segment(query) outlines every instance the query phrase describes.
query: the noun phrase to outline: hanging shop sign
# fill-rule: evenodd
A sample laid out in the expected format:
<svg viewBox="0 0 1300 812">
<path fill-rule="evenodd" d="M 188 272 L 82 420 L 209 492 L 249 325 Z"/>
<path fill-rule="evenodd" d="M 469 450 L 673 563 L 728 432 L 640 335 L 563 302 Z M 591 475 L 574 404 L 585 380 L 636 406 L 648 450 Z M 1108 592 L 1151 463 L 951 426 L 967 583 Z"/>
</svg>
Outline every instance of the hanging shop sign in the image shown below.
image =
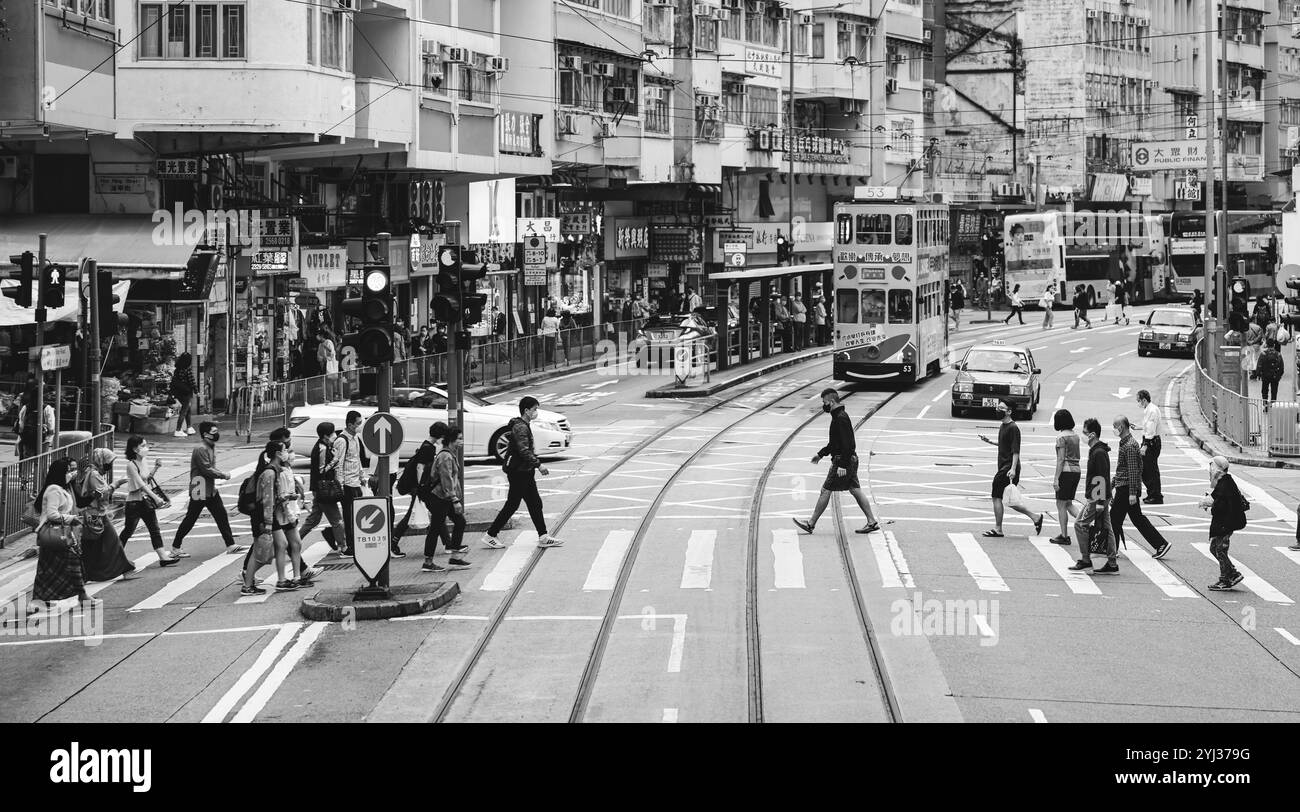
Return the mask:
<svg viewBox="0 0 1300 812">
<path fill-rule="evenodd" d="M 155 160 L 155 172 L 158 177 L 164 179 L 197 179 L 199 168 L 199 160 L 195 158 L 185 158 L 181 159 L 171 158 L 161 158 Z"/>
<path fill-rule="evenodd" d="M 605 230 L 605 259 L 618 259 L 641 258 L 648 256 L 650 245 L 650 235 L 649 221 L 645 218 L 612 218 Z"/>
<path fill-rule="evenodd" d="M 438 248 L 446 243 L 446 234 L 423 235 L 411 234 L 408 257 L 410 266 L 409 277 L 414 278 L 436 275 L 437 271 L 436 257 Z"/>
<path fill-rule="evenodd" d="M 541 238 L 548 242 L 560 242 L 561 222 L 560 218 L 518 218 L 516 222 L 516 228 L 518 239 L 524 241 L 533 237 Z"/>
<path fill-rule="evenodd" d="M 703 262 L 703 229 L 689 227 L 656 227 L 651 229 L 650 238 L 650 258 L 662 262 Z"/>
<path fill-rule="evenodd" d="M 141 175 L 95 175 L 96 194 L 144 194 L 146 177 Z"/>
<path fill-rule="evenodd" d="M 251 270 L 255 275 L 270 275 L 287 273 L 291 272 L 290 261 L 291 252 L 287 250 L 260 250 L 252 253 Z"/>
<path fill-rule="evenodd" d="M 560 230 L 562 234 L 586 235 L 594 233 L 593 228 L 594 215 L 588 212 L 562 214 L 560 218 Z"/>
<path fill-rule="evenodd" d="M 313 248 L 300 250 L 299 258 L 300 276 L 306 289 L 332 289 L 344 286 L 347 281 L 347 248 Z"/>
<path fill-rule="evenodd" d="M 749 131 L 751 150 L 765 152 L 789 152 L 792 160 L 804 162 L 839 163 L 850 163 L 850 145 L 848 140 L 807 135 L 794 135 L 790 131 L 771 128 L 758 128 Z"/>
<path fill-rule="evenodd" d="M 538 157 L 542 155 L 539 132 L 542 115 L 503 110 L 499 113 L 499 138 L 498 145 L 500 153 Z"/>
<path fill-rule="evenodd" d="M 745 66 L 746 72 L 753 75 L 780 78 L 783 73 L 783 59 L 780 53 L 772 51 L 766 51 L 750 48 L 745 48 Z"/>
</svg>

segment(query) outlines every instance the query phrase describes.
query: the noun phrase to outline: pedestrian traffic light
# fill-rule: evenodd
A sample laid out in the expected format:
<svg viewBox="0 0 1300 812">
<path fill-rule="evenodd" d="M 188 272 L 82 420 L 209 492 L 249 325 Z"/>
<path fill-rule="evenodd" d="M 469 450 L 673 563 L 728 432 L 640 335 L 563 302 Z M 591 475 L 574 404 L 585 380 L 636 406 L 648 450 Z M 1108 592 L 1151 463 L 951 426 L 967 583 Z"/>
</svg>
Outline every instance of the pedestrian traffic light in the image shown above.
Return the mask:
<svg viewBox="0 0 1300 812">
<path fill-rule="evenodd" d="M 100 271 L 97 277 L 97 312 L 100 338 L 107 338 L 117 334 L 117 315 L 114 305 L 120 302 L 120 298 L 113 293 L 113 281 L 111 272 Z"/>
<path fill-rule="evenodd" d="M 1249 280 L 1244 276 L 1234 276 L 1230 283 L 1230 294 L 1231 310 L 1239 312 L 1246 312 L 1248 308 L 1251 290 Z"/>
<path fill-rule="evenodd" d="M 460 246 L 444 245 L 439 248 L 437 260 L 438 272 L 435 279 L 438 289 L 432 303 L 435 318 L 449 326 L 457 324 L 462 320 L 461 290 L 463 269 Z"/>
<path fill-rule="evenodd" d="M 779 232 L 776 238 L 777 258 L 777 265 L 786 265 L 790 264 L 791 258 L 791 245 L 785 236 Z"/>
<path fill-rule="evenodd" d="M 19 267 L 18 285 L 5 288 L 4 295 L 13 299 L 18 306 L 28 308 L 33 304 L 32 296 L 33 288 L 34 265 L 35 257 L 29 250 L 11 258 Z"/>
<path fill-rule="evenodd" d="M 59 308 L 65 305 L 65 290 L 66 270 L 61 266 L 47 262 L 42 270 L 43 305 L 48 308 Z"/>
<path fill-rule="evenodd" d="M 1264 246 L 1264 257 L 1270 272 L 1278 261 L 1278 242 L 1276 234 L 1270 235 L 1268 243 Z"/>
<path fill-rule="evenodd" d="M 344 344 L 355 348 L 358 361 L 366 366 L 388 363 L 394 359 L 393 321 L 394 311 L 394 299 L 389 265 L 369 265 L 364 267 L 362 297 L 344 301 L 341 308 L 344 315 L 351 316 L 359 320 L 361 324 L 357 332 L 344 336 Z"/>
<path fill-rule="evenodd" d="M 1285 301 L 1288 306 L 1296 309 L 1290 314 L 1280 316 L 1280 321 L 1285 325 L 1293 330 L 1300 326 L 1300 277 L 1291 276 L 1285 283 L 1285 286 L 1298 295 L 1286 296 Z"/>
<path fill-rule="evenodd" d="M 472 293 L 463 295 L 463 325 L 467 327 L 481 323 L 488 298 L 486 294 Z"/>
</svg>

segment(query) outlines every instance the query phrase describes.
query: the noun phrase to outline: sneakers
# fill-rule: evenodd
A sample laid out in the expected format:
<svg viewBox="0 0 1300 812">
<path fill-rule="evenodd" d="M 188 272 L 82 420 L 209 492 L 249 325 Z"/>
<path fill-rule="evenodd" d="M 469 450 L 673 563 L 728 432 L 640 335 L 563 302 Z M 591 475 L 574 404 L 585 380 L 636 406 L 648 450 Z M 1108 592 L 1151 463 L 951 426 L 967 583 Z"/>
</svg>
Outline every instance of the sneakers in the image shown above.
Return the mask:
<svg viewBox="0 0 1300 812">
<path fill-rule="evenodd" d="M 1291 546 L 1287 549 L 1294 551 L 1300 551 L 1300 543 Z"/>
<path fill-rule="evenodd" d="M 1159 505 L 1163 504 L 1163 497 L 1155 497 L 1147 496 L 1142 499 L 1143 504 Z"/>
<path fill-rule="evenodd" d="M 1208 586 L 1209 591 L 1227 591 L 1232 589 L 1231 585 L 1222 581 L 1219 581 Z"/>
<path fill-rule="evenodd" d="M 421 568 L 421 572 L 432 573 L 440 573 L 447 572 L 448 569 L 434 562 L 430 559 L 426 558 Z"/>
<path fill-rule="evenodd" d="M 1093 569 L 1093 564 L 1089 561 L 1080 560 L 1070 567 L 1068 569 L 1075 572 Z"/>
<path fill-rule="evenodd" d="M 470 562 L 459 557 L 452 557 L 448 563 L 447 570 L 463 570 L 468 568 L 471 566 Z"/>
<path fill-rule="evenodd" d="M 1234 587 L 1240 583 L 1244 580 L 1244 575 L 1238 573 L 1232 577 L 1232 579 L 1227 582 L 1228 587 Z"/>
<path fill-rule="evenodd" d="M 265 595 L 267 590 L 255 584 L 251 586 L 246 585 L 241 587 L 240 594 L 244 596 Z"/>
<path fill-rule="evenodd" d="M 1049 541 L 1054 544 L 1069 546 L 1072 542 L 1067 536 L 1059 535 L 1051 538 Z"/>
<path fill-rule="evenodd" d="M 500 541 L 494 535 L 487 535 L 483 542 L 484 546 L 493 549 L 504 549 L 507 545 Z"/>
<path fill-rule="evenodd" d="M 539 540 L 537 546 L 543 548 L 563 546 L 563 541 L 548 534 L 544 534 Z"/>
<path fill-rule="evenodd" d="M 406 557 L 406 554 L 400 550 L 400 548 L 393 544 L 390 551 L 390 556 L 393 558 L 402 558 Z"/>
<path fill-rule="evenodd" d="M 1112 562 L 1108 562 L 1105 566 L 1093 569 L 1093 574 L 1118 574 L 1119 569 L 1116 563 Z"/>
<path fill-rule="evenodd" d="M 193 435 L 196 433 L 196 429 L 191 426 L 187 428 L 185 433 L 188 435 Z"/>
<path fill-rule="evenodd" d="M 188 436 L 185 431 L 181 430 L 176 430 L 172 436 L 178 438 L 185 438 Z"/>
<path fill-rule="evenodd" d="M 295 591 L 300 587 L 296 581 L 289 579 L 291 580 L 286 580 L 278 581 L 275 586 L 275 591 L 280 592 Z"/>
<path fill-rule="evenodd" d="M 1154 552 L 1152 557 L 1155 559 L 1162 559 L 1168 552 L 1172 546 L 1170 542 L 1166 542 Z"/>
<path fill-rule="evenodd" d="M 469 549 L 468 545 L 462 544 L 460 547 L 444 548 L 439 551 L 440 554 L 449 554 L 455 556 L 461 556 L 468 553 Z"/>
<path fill-rule="evenodd" d="M 809 522 L 796 518 L 791 520 L 800 530 L 807 534 L 812 534 L 814 531 L 814 525 Z"/>
<path fill-rule="evenodd" d="M 318 577 L 324 572 L 323 568 L 315 567 L 307 567 L 302 574 L 303 577 L 298 579 L 300 583 L 304 578 L 308 580 L 313 580 Z"/>
</svg>

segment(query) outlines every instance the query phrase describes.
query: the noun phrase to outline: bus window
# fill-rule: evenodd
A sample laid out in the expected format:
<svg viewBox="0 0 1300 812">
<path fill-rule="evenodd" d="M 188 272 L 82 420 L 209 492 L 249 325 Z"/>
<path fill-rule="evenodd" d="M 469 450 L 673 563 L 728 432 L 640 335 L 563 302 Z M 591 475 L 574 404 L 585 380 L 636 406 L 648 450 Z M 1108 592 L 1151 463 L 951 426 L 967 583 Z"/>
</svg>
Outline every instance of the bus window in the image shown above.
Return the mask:
<svg viewBox="0 0 1300 812">
<path fill-rule="evenodd" d="M 856 225 L 856 243 L 861 244 L 873 244 L 886 245 L 890 243 L 892 236 L 892 229 L 891 216 L 887 214 L 858 214 Z"/>
<path fill-rule="evenodd" d="M 836 293 L 836 324 L 859 323 L 858 295 L 855 288 L 840 288 Z"/>
<path fill-rule="evenodd" d="M 874 290 L 868 289 L 861 292 L 863 323 L 872 323 L 879 324 L 885 322 L 885 292 L 881 290 Z"/>
<path fill-rule="evenodd" d="M 836 244 L 846 245 L 853 243 L 853 216 L 850 214 L 839 214 L 836 218 L 836 234 L 835 238 Z"/>
<path fill-rule="evenodd" d="M 911 245 L 913 240 L 913 216 L 905 214 L 900 214 L 895 217 L 894 242 L 898 245 Z"/>
<path fill-rule="evenodd" d="M 913 322 L 913 297 L 911 289 L 891 289 L 889 293 L 889 323 L 894 324 L 905 324 Z"/>
</svg>

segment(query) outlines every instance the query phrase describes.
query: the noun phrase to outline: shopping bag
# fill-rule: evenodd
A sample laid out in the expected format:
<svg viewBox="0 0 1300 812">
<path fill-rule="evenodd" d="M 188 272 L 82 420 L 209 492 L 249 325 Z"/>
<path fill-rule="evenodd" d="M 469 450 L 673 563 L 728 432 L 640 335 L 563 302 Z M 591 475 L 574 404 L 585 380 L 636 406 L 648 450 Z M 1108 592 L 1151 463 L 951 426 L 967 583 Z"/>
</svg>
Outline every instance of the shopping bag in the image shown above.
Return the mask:
<svg viewBox="0 0 1300 812">
<path fill-rule="evenodd" d="M 1003 493 L 1003 502 L 1006 507 L 1014 509 L 1018 508 L 1026 510 L 1030 510 L 1027 500 L 1018 485 L 1014 484 L 1009 484 L 1005 489 Z"/>
<path fill-rule="evenodd" d="M 1105 316 L 1105 321 L 1114 321 L 1120 319 L 1121 308 L 1118 304 L 1110 303 L 1106 305 Z"/>
<path fill-rule="evenodd" d="M 426 530 L 430 523 L 430 519 L 429 512 L 421 500 L 415 499 L 410 512 L 408 524 L 408 528 L 415 530 Z"/>
</svg>

